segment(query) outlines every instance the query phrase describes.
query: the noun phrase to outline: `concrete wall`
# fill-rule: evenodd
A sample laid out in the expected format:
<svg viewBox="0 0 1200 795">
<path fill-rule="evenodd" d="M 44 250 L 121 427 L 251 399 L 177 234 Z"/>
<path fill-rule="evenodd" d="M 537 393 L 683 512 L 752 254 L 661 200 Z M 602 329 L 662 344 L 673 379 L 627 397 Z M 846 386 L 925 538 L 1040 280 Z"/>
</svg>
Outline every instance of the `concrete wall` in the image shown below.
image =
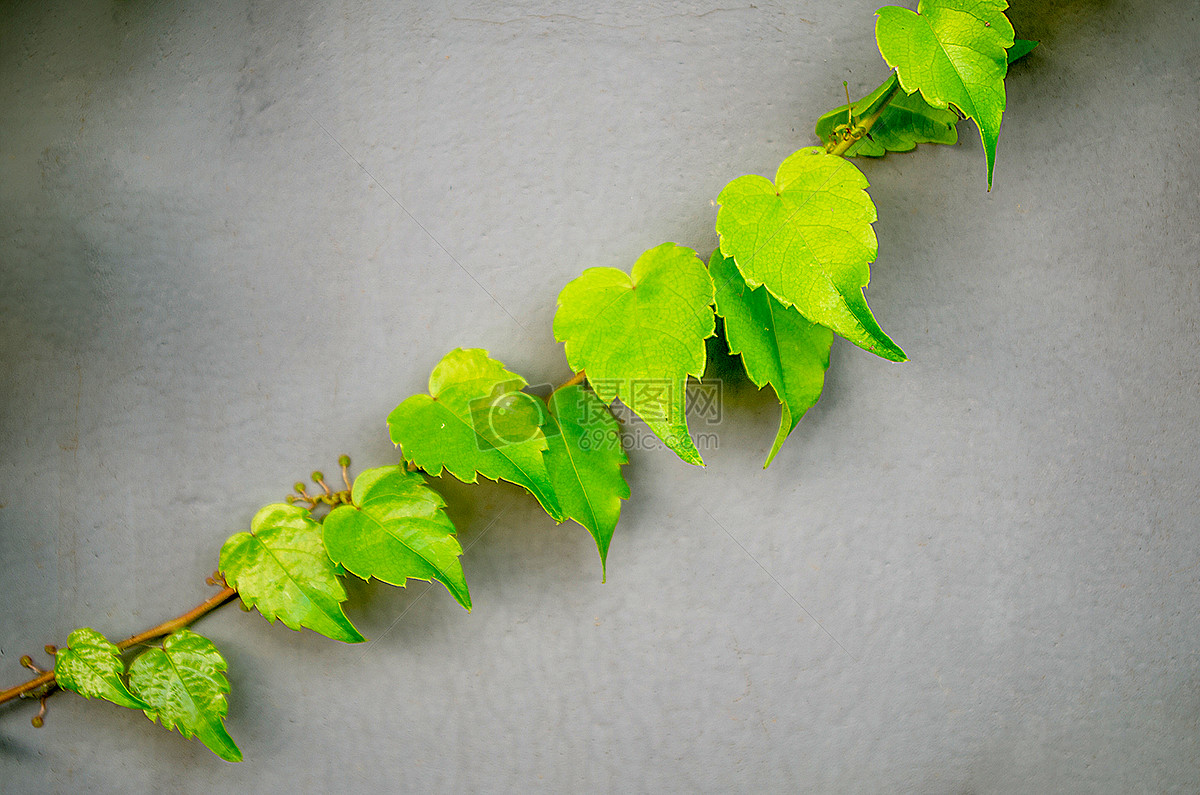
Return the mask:
<svg viewBox="0 0 1200 795">
<path fill-rule="evenodd" d="M 895 366 L 838 341 L 825 395 L 765 473 L 779 404 L 736 378 L 727 383 L 718 445 L 701 471 L 660 450 L 632 451 L 630 501 L 613 542 L 606 585 L 587 533 L 553 523 L 515 487 L 437 482 L 461 531 L 475 611 L 466 615 L 440 587 L 352 586 L 351 615 L 373 642 L 352 648 L 227 608 L 198 625 L 226 654 L 233 686 L 228 724 L 247 761 L 234 767 L 129 711 L 69 696 L 54 697 L 45 729 L 31 730 L 32 704 L 0 710 L 0 778 L 15 791 L 429 791 L 1196 792 L 1200 787 L 1198 341 L 1197 2 L 1021 2 L 1011 13 L 1019 34 L 1044 43 L 1012 71 L 994 190 L 987 192 L 980 142 L 964 123 L 959 145 L 861 163 L 879 211 L 880 252 L 867 298 L 912 362 Z M 396 460 L 383 420 L 451 347 L 482 346 L 535 383 L 570 375 L 550 329 L 558 289 L 588 266 L 628 267 L 642 250 L 668 240 L 711 252 L 716 194 L 741 173 L 769 174 L 790 151 L 810 143 L 817 116 L 886 76 L 873 41 L 873 2 L 493 2 L 128 2 L 3 4 L 0 42 L 0 524 L 0 685 L 22 681 L 17 658 L 86 625 L 121 638 L 203 600 L 221 542 L 297 479 L 349 452 L 359 468 Z"/>
</svg>

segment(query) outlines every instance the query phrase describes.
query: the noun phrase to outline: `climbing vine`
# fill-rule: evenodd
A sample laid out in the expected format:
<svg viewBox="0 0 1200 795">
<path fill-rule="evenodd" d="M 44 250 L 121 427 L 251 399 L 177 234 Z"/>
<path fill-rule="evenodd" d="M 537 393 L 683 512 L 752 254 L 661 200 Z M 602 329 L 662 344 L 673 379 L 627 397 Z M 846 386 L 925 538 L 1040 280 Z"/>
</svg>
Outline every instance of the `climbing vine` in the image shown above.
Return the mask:
<svg viewBox="0 0 1200 795">
<path fill-rule="evenodd" d="M 0 694 L 0 704 L 20 697 L 42 702 L 33 726 L 43 725 L 47 696 L 60 689 L 141 711 L 151 720 L 200 740 L 223 760 L 239 761 L 243 756 L 224 726 L 229 688 L 225 661 L 212 642 L 189 628 L 198 618 L 236 598 L 268 620 L 351 644 L 365 639 L 344 612 L 346 576 L 404 587 L 409 579 L 440 582 L 464 609 L 473 607 L 455 527 L 426 478 L 449 474 L 468 484 L 483 478 L 508 481 L 526 490 L 557 523 L 572 519 L 593 536 L 603 572 L 623 501 L 631 496 L 621 471 L 628 463 L 612 406 L 618 399 L 682 460 L 701 467 L 704 463 L 686 425 L 686 389 L 706 371 L 706 340 L 720 332 L 754 384 L 772 388 L 782 407 L 779 430 L 763 467 L 768 467 L 801 418 L 820 398 L 834 334 L 888 361 L 906 362 L 906 354 L 878 325 L 864 296 L 878 247 L 872 224 L 877 219 L 866 177 L 849 158 L 908 151 L 920 144 L 954 144 L 961 120 L 973 120 L 984 149 L 988 190 L 993 178 L 1008 64 L 1030 52 L 1037 43 L 1015 39 L 1004 0 L 921 0 L 917 11 L 888 5 L 877 12 L 876 40 L 890 71 L 879 88 L 820 117 L 814 130 L 822 145 L 803 148 L 783 160 L 772 180 L 755 174 L 735 178 L 717 196 L 720 245 L 706 265 L 695 250 L 669 241 L 646 251 L 626 270 L 592 267 L 562 288 L 552 330 L 576 376 L 546 397 L 530 393 L 527 380 L 481 349 L 453 349 L 432 369 L 427 392 L 406 398 L 386 417 L 390 438 L 400 451 L 400 464 L 369 469 L 352 478 L 344 455 L 335 489 L 320 471 L 312 473 L 314 492 L 300 482 L 284 502 L 265 506 L 223 546 L 210 581 L 220 592 L 176 618 L 115 644 L 93 628 L 76 629 L 63 648 L 45 647 L 54 664 L 42 671 L 28 655 L 20 661 L 37 676 Z"/>
</svg>

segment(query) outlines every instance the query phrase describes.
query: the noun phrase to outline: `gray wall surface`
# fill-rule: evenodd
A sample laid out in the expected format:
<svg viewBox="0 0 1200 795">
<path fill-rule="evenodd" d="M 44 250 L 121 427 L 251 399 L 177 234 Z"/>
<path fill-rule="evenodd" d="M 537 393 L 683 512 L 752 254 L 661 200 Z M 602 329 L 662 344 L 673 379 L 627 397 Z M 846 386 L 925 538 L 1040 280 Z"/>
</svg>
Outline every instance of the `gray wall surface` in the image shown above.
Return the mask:
<svg viewBox="0 0 1200 795">
<path fill-rule="evenodd" d="M 227 656 L 232 687 L 228 725 L 246 760 L 232 766 L 131 711 L 63 694 L 51 700 L 45 729 L 29 728 L 36 704 L 0 707 L 0 789 L 7 791 L 357 791 L 1200 792 L 1199 287 L 1200 205 L 1194 126 L 1200 115 L 1200 5 L 1195 0 L 1019 3 L 1010 11 L 1019 35 L 1043 44 L 1012 71 L 993 191 L 973 126 L 961 125 L 960 144 L 858 163 L 871 181 L 881 250 L 867 298 L 912 362 L 895 366 L 837 341 L 825 394 L 765 473 L 779 405 L 715 359 L 727 382 L 718 442 L 701 471 L 660 449 L 632 450 L 631 491 L 602 582 L 594 544 L 579 526 L 554 524 L 515 486 L 436 481 L 460 530 L 475 610 L 467 615 L 439 586 L 352 585 L 351 615 L 372 642 L 349 647 L 227 607 L 197 625 Z M 383 420 L 451 347 L 483 347 L 534 382 L 566 380 L 570 372 L 550 330 L 558 289 L 588 266 L 629 267 L 640 252 L 669 239 L 707 254 L 716 246 L 714 197 L 739 174 L 767 174 L 812 136 L 817 116 L 886 77 L 873 39 L 875 0 L 705 3 L 452 0 L 447 3 L 123 2 L 0 4 L 0 581 L 0 686 L 24 681 L 17 659 L 86 625 L 120 639 L 204 600 L 221 543 L 298 479 L 350 452 L 357 469 L 396 461 Z"/>
</svg>

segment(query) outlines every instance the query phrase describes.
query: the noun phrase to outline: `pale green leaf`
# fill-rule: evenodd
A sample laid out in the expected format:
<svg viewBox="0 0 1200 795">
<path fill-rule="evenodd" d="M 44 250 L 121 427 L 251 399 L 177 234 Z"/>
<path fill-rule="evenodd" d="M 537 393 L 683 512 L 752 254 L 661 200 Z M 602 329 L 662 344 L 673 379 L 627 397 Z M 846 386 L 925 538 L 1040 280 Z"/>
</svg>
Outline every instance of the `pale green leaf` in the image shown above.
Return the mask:
<svg viewBox="0 0 1200 795">
<path fill-rule="evenodd" d="M 387 418 L 392 441 L 401 447 L 405 458 L 436 477 L 445 469 L 464 482 L 475 483 L 478 476 L 515 483 L 530 491 L 553 519 L 563 519 L 541 454 L 548 446 L 540 426 L 545 410 L 537 399 L 520 391 L 528 382 L 488 356 L 486 350 L 458 348 L 448 353 L 434 369 L 429 379 L 429 394 L 415 395 L 402 402 Z"/>
<path fill-rule="evenodd" d="M 294 505 L 274 504 L 262 508 L 252 520 L 250 532 L 238 533 L 227 540 L 220 553 L 220 567 L 228 584 L 235 588 L 246 607 L 256 607 L 271 623 L 277 618 L 294 631 L 306 627 L 336 640 L 352 643 L 364 641 L 363 637 L 345 615 L 341 603 L 347 598 L 336 568 L 326 553 L 321 528 L 306 509 Z"/>
<path fill-rule="evenodd" d="M 55 659 L 54 672 L 58 686 L 89 698 L 101 698 L 122 706 L 137 709 L 145 709 L 147 705 L 129 692 L 121 677 L 124 668 L 118 647 L 106 639 L 101 633 L 89 628 L 81 628 L 73 631 L 68 637 L 68 647 L 58 650 Z"/>
<path fill-rule="evenodd" d="M 1007 0 L 921 0 L 916 13 L 901 7 L 889 6 L 879 9 L 876 30 L 877 43 L 884 60 L 897 71 L 903 89 L 908 95 L 918 90 L 930 105 L 939 108 L 956 107 L 964 116 L 974 119 L 979 129 L 986 157 L 988 186 L 990 190 L 1001 121 L 1006 101 L 1004 83 L 1008 63 L 1006 49 L 1014 45 L 1014 30 L 1003 12 L 1008 6 Z"/>
<path fill-rule="evenodd" d="M 871 224 L 876 218 L 875 208 L 866 192 L 867 180 L 846 158 L 828 154 L 821 146 L 798 150 L 779 166 L 775 183 L 757 175 L 742 176 L 728 184 L 717 199 L 721 205 L 716 222 L 722 255 L 733 258 L 746 282 L 753 288 L 762 285 L 782 304 L 794 307 L 812 322 L 823 325 L 862 348 L 894 361 L 906 361 L 905 353 L 880 329 L 862 294 L 870 279 L 868 264 L 876 258 L 877 242 Z"/>
<path fill-rule="evenodd" d="M 781 403 L 780 427 L 764 466 L 768 466 L 804 413 L 818 401 L 822 390 L 833 336 L 829 329 L 810 322 L 794 309 L 783 306 L 762 287 L 752 289 L 745 283 L 732 260 L 715 251 L 709 266 L 716 288 L 716 311 L 724 320 L 726 338 L 731 354 L 740 354 L 751 381 L 761 388 L 770 383 Z"/>
<path fill-rule="evenodd" d="M 336 507 L 324 520 L 325 544 L 331 558 L 364 581 L 372 577 L 403 588 L 408 578 L 441 581 L 464 608 L 471 610 L 471 601 L 459 557 L 463 551 L 455 535 L 455 527 L 443 511 L 444 502 L 438 494 L 427 486 L 423 477 L 396 465 L 368 470 L 357 477 L 353 485 L 352 504 Z"/>
<path fill-rule="evenodd" d="M 700 455 L 688 433 L 685 414 L 687 376 L 702 377 L 705 365 L 705 339 L 714 333 L 713 286 L 706 270 L 692 249 L 666 242 L 641 254 L 630 273 L 607 267 L 590 268 L 560 291 L 554 325 L 555 339 L 565 343 L 566 356 L 573 370 L 586 370 L 589 383 L 606 404 L 617 398 L 641 417 L 658 437 L 687 463 L 704 465 Z"/>
<path fill-rule="evenodd" d="M 550 447 L 544 455 L 563 513 L 587 529 L 595 540 L 602 562 L 602 572 L 606 572 L 606 556 L 621 509 L 621 500 L 630 498 L 630 490 L 621 473 L 621 466 L 629 463 L 622 444 L 620 426 L 603 401 L 580 385 L 571 385 L 559 389 L 550 398 L 549 409 L 559 433 L 546 432 Z"/>
<path fill-rule="evenodd" d="M 187 629 L 181 629 L 166 638 L 161 648 L 151 648 L 134 660 L 130 667 L 130 688 L 148 707 L 143 711 L 151 721 L 160 721 L 168 730 L 177 729 L 185 738 L 196 736 L 219 757 L 232 762 L 242 761 L 242 754 L 228 734 L 223 722 L 229 708 L 225 696 L 231 689 L 224 673 L 228 666 L 211 641 Z"/>
</svg>

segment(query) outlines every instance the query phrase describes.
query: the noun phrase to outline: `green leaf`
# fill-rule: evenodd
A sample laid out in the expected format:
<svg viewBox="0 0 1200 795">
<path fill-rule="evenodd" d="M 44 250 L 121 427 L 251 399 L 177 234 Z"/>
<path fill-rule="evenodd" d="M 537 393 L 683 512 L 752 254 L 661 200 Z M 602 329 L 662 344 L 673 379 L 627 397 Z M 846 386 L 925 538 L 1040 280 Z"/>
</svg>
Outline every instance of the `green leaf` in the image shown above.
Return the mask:
<svg viewBox="0 0 1200 795">
<path fill-rule="evenodd" d="M 1024 57 L 1034 50 L 1039 45 L 1039 41 L 1015 39 L 1013 45 L 1007 50 L 1007 62 L 1009 65 Z"/>
<path fill-rule="evenodd" d="M 606 555 L 621 511 L 621 500 L 630 498 L 630 490 L 621 473 L 621 466 L 629 463 L 621 439 L 620 426 L 602 400 L 578 384 L 559 388 L 551 397 L 548 408 L 560 432 L 547 435 L 550 446 L 545 455 L 548 470 L 565 515 L 586 528 L 594 538 L 602 563 L 602 572 L 606 579 Z"/>
<path fill-rule="evenodd" d="M 196 736 L 219 757 L 231 762 L 241 761 L 242 755 L 222 724 L 229 708 L 225 696 L 231 688 L 224 674 L 227 665 L 211 641 L 187 629 L 181 629 L 166 638 L 161 648 L 150 649 L 134 660 L 130 667 L 130 686 L 133 692 L 149 706 L 143 711 L 151 721 L 160 721 L 168 730 L 177 729 L 186 738 Z"/>
<path fill-rule="evenodd" d="M 762 285 L 784 306 L 793 306 L 810 321 L 827 327 L 862 348 L 892 361 L 906 361 L 905 353 L 881 330 L 861 293 L 870 280 L 868 264 L 877 256 L 877 240 L 870 224 L 877 218 L 875 208 L 866 192 L 867 180 L 847 159 L 826 153 L 820 146 L 798 150 L 780 165 L 774 184 L 759 175 L 742 176 L 728 184 L 720 194 L 716 229 L 721 236 L 720 249 L 723 255 L 734 259 L 747 284 L 753 288 Z"/>
<path fill-rule="evenodd" d="M 463 551 L 455 535 L 455 527 L 443 511 L 444 502 L 438 494 L 427 486 L 423 477 L 400 466 L 388 466 L 362 472 L 354 481 L 351 505 L 343 505 L 333 510 L 324 521 L 325 544 L 332 559 L 363 580 L 373 577 L 396 586 L 404 587 L 407 579 L 436 580 L 444 584 L 457 601 L 467 610 L 471 610 L 471 601 L 459 557 Z"/>
<path fill-rule="evenodd" d="M 118 647 L 106 639 L 101 633 L 89 628 L 75 629 L 69 636 L 67 648 L 61 649 L 56 653 L 54 671 L 58 686 L 89 698 L 101 698 L 121 706 L 137 709 L 145 709 L 148 705 L 129 692 L 121 678 L 124 668 Z"/>
<path fill-rule="evenodd" d="M 908 95 L 918 90 L 930 105 L 941 109 L 953 105 L 966 116 L 976 121 L 986 155 L 988 185 L 990 189 L 994 167 L 996 146 L 1006 100 L 1004 84 L 1008 63 L 1006 49 L 1014 45 L 1014 30 L 1003 12 L 1008 6 L 1007 0 L 921 0 L 916 13 L 902 7 L 886 6 L 877 12 L 876 38 L 882 56 L 889 65 L 896 69 L 903 89 Z"/>
<path fill-rule="evenodd" d="M 781 403 L 780 427 L 763 468 L 768 466 L 804 413 L 816 403 L 821 394 L 833 336 L 828 328 L 811 323 L 794 309 L 783 306 L 762 287 L 752 289 L 745 283 L 732 260 L 715 251 L 708 267 L 716 285 L 716 312 L 725 320 L 725 332 L 730 354 L 740 354 L 749 377 L 760 389 L 770 383 Z"/>
<path fill-rule="evenodd" d="M 562 516 L 541 454 L 548 447 L 541 425 L 545 410 L 537 399 L 520 391 L 528 382 L 488 356 L 486 350 L 457 348 L 446 355 L 429 376 L 429 395 L 415 395 L 402 402 L 387 418 L 392 441 L 401 447 L 405 458 L 436 477 L 445 469 L 464 482 L 475 483 L 478 476 L 516 483 L 531 492 L 551 517 L 561 522 Z"/>
<path fill-rule="evenodd" d="M 850 146 L 844 156 L 882 156 L 889 152 L 905 152 L 913 150 L 918 143 L 929 143 L 950 145 L 957 142 L 956 125 L 960 118 L 953 110 L 932 107 L 917 93 L 909 95 L 900 94 L 888 104 L 867 135 Z M 847 124 L 847 106 L 844 105 L 823 115 L 816 124 L 816 133 L 826 145 L 830 144 L 838 127 Z M 870 106 L 882 96 L 890 86 L 888 81 L 852 106 L 855 120 L 859 120 Z"/>
<path fill-rule="evenodd" d="M 565 343 L 566 356 L 573 370 L 586 370 L 589 383 L 606 405 L 618 398 L 645 421 L 652 431 L 685 462 L 703 466 L 702 458 L 688 434 L 685 412 L 687 376 L 702 377 L 706 359 L 704 340 L 714 333 L 713 284 L 694 250 L 666 242 L 643 253 L 634 264 L 631 275 L 610 267 L 589 268 L 560 291 L 554 325 L 555 339 Z"/>
<path fill-rule="evenodd" d="M 920 92 L 901 94 L 890 101 L 868 134 L 850 146 L 843 156 L 861 156 L 880 157 L 889 152 L 905 152 L 913 150 L 917 144 L 926 143 L 952 145 L 957 143 L 956 125 L 960 119 L 958 113 L 948 108 L 935 108 L 925 101 Z M 845 104 L 821 116 L 816 125 L 816 133 L 827 148 L 833 144 L 836 134 L 851 123 Z M 867 115 L 867 110 L 887 92 L 896 78 L 894 74 L 873 92 L 853 104 L 853 116 L 857 122 Z M 1011 64 L 1028 54 L 1039 44 L 1035 41 L 1017 39 L 1007 53 L 1007 63 Z"/>
<path fill-rule="evenodd" d="M 335 566 L 326 553 L 321 527 L 303 507 L 274 503 L 263 508 L 252 519 L 250 532 L 238 533 L 227 540 L 220 553 L 220 566 L 228 584 L 235 588 L 247 608 L 256 607 L 271 623 L 277 618 L 294 631 L 306 627 L 333 639 L 351 643 L 365 640 L 346 616 L 341 605 L 346 596 Z"/>
</svg>

